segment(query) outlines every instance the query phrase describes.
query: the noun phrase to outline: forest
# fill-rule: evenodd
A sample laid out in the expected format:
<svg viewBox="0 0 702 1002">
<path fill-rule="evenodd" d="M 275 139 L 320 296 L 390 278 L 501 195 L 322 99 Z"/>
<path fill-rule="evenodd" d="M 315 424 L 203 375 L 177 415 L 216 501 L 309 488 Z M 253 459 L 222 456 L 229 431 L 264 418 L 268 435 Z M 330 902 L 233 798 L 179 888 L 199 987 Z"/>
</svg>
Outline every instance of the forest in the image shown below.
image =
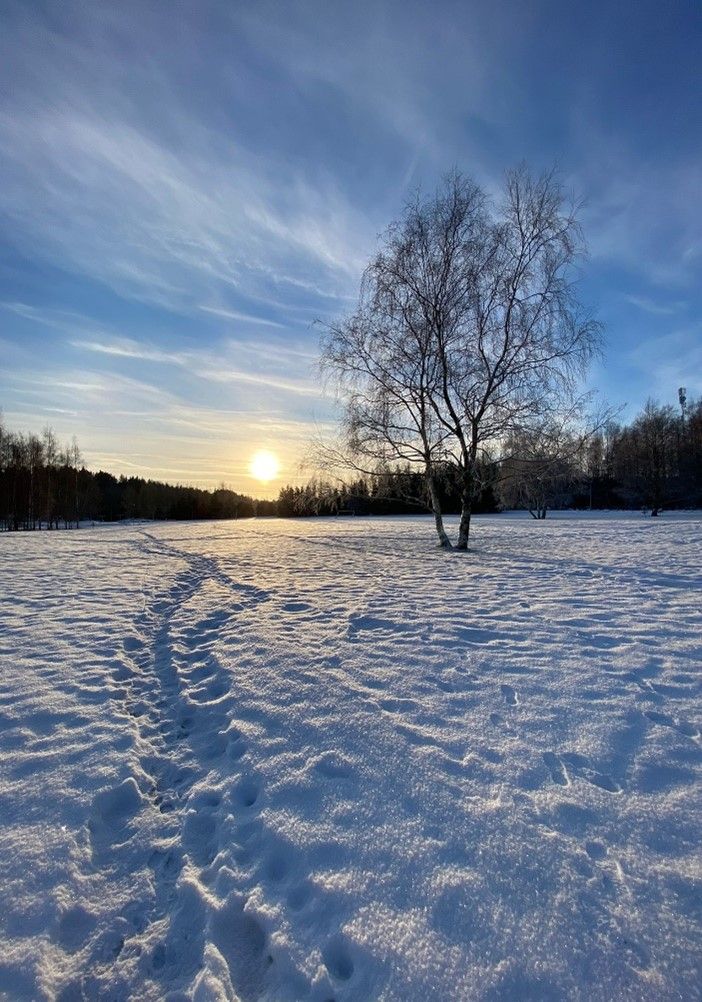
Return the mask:
<svg viewBox="0 0 702 1002">
<path fill-rule="evenodd" d="M 0 530 L 54 529 L 76 527 L 84 520 L 113 522 L 125 519 L 183 520 L 200 519 L 224 519 L 276 514 L 276 502 L 259 501 L 224 487 L 211 491 L 185 485 L 174 485 L 134 476 L 116 476 L 106 471 L 92 472 L 85 468 L 76 439 L 61 449 L 53 429 L 46 427 L 41 435 L 11 432 L 0 421 Z"/>
<path fill-rule="evenodd" d="M 275 501 L 255 499 L 222 486 L 214 491 L 85 469 L 77 441 L 60 448 L 56 435 L 48 426 L 41 434 L 12 432 L 0 421 L 0 530 L 65 529 L 87 520 L 113 522 L 125 519 L 224 519 L 260 516 L 299 517 L 318 515 L 379 515 L 424 513 L 430 508 L 424 473 L 408 466 L 380 469 L 340 484 L 314 478 L 302 486 L 284 486 Z M 561 446 L 554 456 L 545 442 L 512 441 L 509 449 L 493 460 L 487 455 L 478 462 L 473 510 L 479 513 L 518 508 L 529 511 L 534 518 L 544 518 L 549 509 L 649 509 L 653 514 L 669 508 L 702 508 L 702 400 L 689 401 L 681 394 L 679 408 L 650 401 L 628 426 L 612 423 L 569 451 Z M 445 513 L 460 512 L 461 484 L 448 463 L 437 469 L 437 486 Z"/>
<path fill-rule="evenodd" d="M 545 518 L 549 509 L 649 509 L 653 515 L 667 508 L 702 508 L 702 400 L 689 402 L 681 392 L 680 409 L 650 401 L 628 426 L 612 423 L 568 449 L 561 440 L 556 451 L 549 440 L 511 439 L 497 460 L 484 457 L 478 461 L 473 511 L 481 513 L 524 508 L 535 518 Z M 407 466 L 360 477 L 342 486 L 313 478 L 306 486 L 281 489 L 276 512 L 283 517 L 340 514 L 394 514 L 425 512 L 431 508 L 423 471 Z M 455 514 L 461 510 L 461 485 L 455 471 L 447 463 L 436 472 L 442 511 Z"/>
</svg>

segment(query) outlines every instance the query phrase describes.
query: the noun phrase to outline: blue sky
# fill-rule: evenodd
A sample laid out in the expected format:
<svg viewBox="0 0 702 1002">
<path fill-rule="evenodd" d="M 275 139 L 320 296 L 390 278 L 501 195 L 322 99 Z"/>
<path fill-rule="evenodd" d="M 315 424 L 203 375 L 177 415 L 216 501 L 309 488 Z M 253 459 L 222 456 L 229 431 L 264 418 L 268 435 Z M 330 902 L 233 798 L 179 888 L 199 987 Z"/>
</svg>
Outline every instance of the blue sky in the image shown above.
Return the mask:
<svg viewBox="0 0 702 1002">
<path fill-rule="evenodd" d="M 211 486 L 220 482 L 264 494 L 246 474 L 250 453 L 261 447 L 281 455 L 283 481 L 300 477 L 296 465 L 311 436 L 334 419 L 315 373 L 319 321 L 349 309 L 378 236 L 417 184 L 428 190 L 454 165 L 493 189 L 505 168 L 525 159 L 535 170 L 557 163 L 567 186 L 585 203 L 581 215 L 591 255 L 582 268 L 582 296 L 606 326 L 606 359 L 593 368 L 590 382 L 631 417 L 649 395 L 673 403 L 682 383 L 691 397 L 702 393 L 702 7 L 699 2 L 553 2 L 243 3 L 4 2 L 0 17 L 0 405 L 10 427 L 40 430 L 48 421 L 63 439 L 77 434 L 88 466 Z"/>
</svg>

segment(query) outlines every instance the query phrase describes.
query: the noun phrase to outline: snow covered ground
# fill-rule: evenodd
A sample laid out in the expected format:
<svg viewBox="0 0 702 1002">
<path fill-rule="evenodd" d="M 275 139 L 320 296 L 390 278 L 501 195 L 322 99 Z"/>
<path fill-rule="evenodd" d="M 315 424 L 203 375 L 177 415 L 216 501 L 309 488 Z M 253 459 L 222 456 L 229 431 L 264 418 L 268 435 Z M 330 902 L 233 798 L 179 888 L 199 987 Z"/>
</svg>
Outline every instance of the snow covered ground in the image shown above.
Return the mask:
<svg viewBox="0 0 702 1002">
<path fill-rule="evenodd" d="M 0 997 L 9 999 L 336 1000 L 688 1000 L 701 998 L 702 914 L 700 693 L 702 658 L 702 519 L 698 516 L 532 519 L 477 518 L 472 553 L 448 555 L 436 549 L 428 519 L 274 521 L 140 525 L 0 537 Z"/>
</svg>

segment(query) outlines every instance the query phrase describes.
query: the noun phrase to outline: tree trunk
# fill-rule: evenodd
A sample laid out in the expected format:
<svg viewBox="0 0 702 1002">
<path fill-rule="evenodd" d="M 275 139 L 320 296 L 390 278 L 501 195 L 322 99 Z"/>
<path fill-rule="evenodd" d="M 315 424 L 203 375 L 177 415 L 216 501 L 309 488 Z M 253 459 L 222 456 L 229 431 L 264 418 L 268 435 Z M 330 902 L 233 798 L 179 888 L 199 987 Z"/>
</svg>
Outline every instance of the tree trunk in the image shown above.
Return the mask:
<svg viewBox="0 0 702 1002">
<path fill-rule="evenodd" d="M 547 506 L 539 504 L 533 508 L 529 508 L 529 515 L 536 520 L 545 520 L 547 513 Z"/>
<path fill-rule="evenodd" d="M 468 547 L 472 510 L 473 490 L 473 477 L 471 469 L 465 469 L 463 473 L 463 481 L 461 495 L 461 515 L 459 527 L 458 539 L 456 549 L 462 551 L 466 551 Z"/>
<path fill-rule="evenodd" d="M 439 545 L 445 549 L 452 549 L 452 545 L 443 525 L 443 518 L 441 506 L 433 476 L 427 473 L 427 481 L 431 502 L 432 510 L 434 515 L 436 530 L 440 541 Z"/>
<path fill-rule="evenodd" d="M 472 509 L 472 499 L 468 499 L 462 498 L 461 518 L 459 525 L 459 530 L 458 539 L 456 547 L 457 550 L 466 551 L 468 547 Z"/>
</svg>

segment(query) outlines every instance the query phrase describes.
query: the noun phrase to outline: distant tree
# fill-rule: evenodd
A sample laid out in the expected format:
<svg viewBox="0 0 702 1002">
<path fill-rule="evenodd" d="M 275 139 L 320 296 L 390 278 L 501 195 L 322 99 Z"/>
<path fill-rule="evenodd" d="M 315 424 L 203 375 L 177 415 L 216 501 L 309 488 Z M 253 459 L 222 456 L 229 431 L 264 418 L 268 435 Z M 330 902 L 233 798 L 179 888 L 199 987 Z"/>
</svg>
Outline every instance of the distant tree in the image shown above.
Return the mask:
<svg viewBox="0 0 702 1002">
<path fill-rule="evenodd" d="M 508 508 L 525 508 L 534 519 L 544 520 L 549 509 L 561 505 L 569 499 L 570 492 L 578 478 L 577 461 L 585 446 L 562 427 L 551 422 L 540 427 L 512 433 L 505 445 L 505 452 L 501 465 L 498 490 L 503 505 Z"/>
<path fill-rule="evenodd" d="M 0 409 L 0 524 L 4 530 L 10 529 L 11 507 L 10 472 L 11 466 L 11 437 L 5 426 L 3 413 Z"/>
<path fill-rule="evenodd" d="M 598 432 L 591 437 L 590 441 L 585 444 L 582 455 L 582 471 L 588 494 L 588 509 L 594 508 L 596 486 L 603 480 L 605 473 L 605 441 L 602 433 Z"/>
<path fill-rule="evenodd" d="M 68 493 L 70 500 L 66 516 L 66 524 L 68 527 L 69 522 L 74 521 L 77 528 L 80 522 L 79 501 L 79 471 L 82 461 L 82 457 L 75 434 L 66 450 L 66 463 L 70 485 Z"/>
<path fill-rule="evenodd" d="M 679 419 L 671 405 L 662 406 L 650 399 L 629 428 L 622 429 L 616 439 L 613 449 L 615 476 L 621 483 L 627 499 L 650 507 L 653 514 L 658 514 L 670 498 L 669 491 L 677 472 L 678 462 Z"/>
<path fill-rule="evenodd" d="M 322 455 L 328 464 L 342 462 L 373 473 L 373 467 L 406 464 L 423 472 L 427 502 L 433 513 L 441 546 L 452 547 L 444 526 L 439 484 L 439 471 L 452 469 L 460 486 L 461 514 L 456 549 L 467 549 L 473 505 L 481 488 L 481 468 L 510 434 L 532 429 L 574 407 L 576 382 L 599 345 L 599 326 L 580 309 L 573 282 L 571 268 L 583 248 L 579 226 L 553 173 L 534 178 L 522 167 L 508 173 L 499 205 L 473 182 L 454 172 L 431 199 L 413 198 L 401 219 L 386 230 L 380 251 L 365 270 L 356 312 L 328 329 L 321 340 L 323 369 L 334 379 L 344 408 L 341 446 Z"/>
<path fill-rule="evenodd" d="M 58 519 L 56 513 L 57 494 L 58 486 L 57 480 L 60 454 L 56 437 L 48 423 L 43 430 L 43 448 L 45 468 L 45 488 L 44 519 L 49 529 L 54 527 L 58 528 Z"/>
</svg>

